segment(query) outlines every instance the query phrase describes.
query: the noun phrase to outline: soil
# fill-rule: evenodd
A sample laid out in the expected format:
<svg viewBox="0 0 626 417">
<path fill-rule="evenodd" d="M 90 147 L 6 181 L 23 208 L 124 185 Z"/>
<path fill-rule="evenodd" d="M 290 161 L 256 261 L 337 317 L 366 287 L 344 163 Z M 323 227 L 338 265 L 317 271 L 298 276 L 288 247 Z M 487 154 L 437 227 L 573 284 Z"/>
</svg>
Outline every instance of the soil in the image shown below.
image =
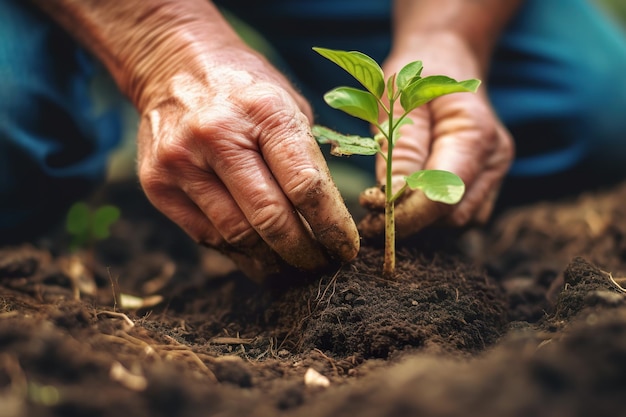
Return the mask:
<svg viewBox="0 0 626 417">
<path fill-rule="evenodd" d="M 198 247 L 151 207 L 135 184 L 110 184 L 93 199 L 119 205 L 123 218 L 114 225 L 111 237 L 78 254 L 67 253 L 68 238 L 57 230 L 38 240 L 0 248 L 0 416 L 314 416 L 626 416 L 626 299 L 621 285 L 626 282 L 626 184 L 554 202 L 543 202 L 501 211 L 489 226 L 458 231 L 430 230 L 400 244 L 396 279 L 381 279 L 382 251 L 372 242 L 365 242 L 357 260 L 312 277 L 294 273 L 260 286 L 244 278 L 227 259 L 209 249 Z"/>
</svg>

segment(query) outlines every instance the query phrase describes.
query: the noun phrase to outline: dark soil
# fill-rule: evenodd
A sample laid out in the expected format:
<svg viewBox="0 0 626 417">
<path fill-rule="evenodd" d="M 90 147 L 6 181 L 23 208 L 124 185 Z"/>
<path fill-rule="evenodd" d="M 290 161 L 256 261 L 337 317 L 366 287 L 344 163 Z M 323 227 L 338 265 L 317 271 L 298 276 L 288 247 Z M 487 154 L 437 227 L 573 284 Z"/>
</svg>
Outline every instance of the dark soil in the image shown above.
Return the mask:
<svg viewBox="0 0 626 417">
<path fill-rule="evenodd" d="M 564 201 L 531 205 L 501 212 L 488 227 L 457 232 L 431 230 L 400 246 L 396 279 L 381 279 L 382 251 L 367 241 L 357 260 L 314 277 L 294 273 L 260 287 L 236 272 L 227 258 L 194 244 L 150 206 L 135 185 L 119 184 L 107 187 L 93 199 L 120 205 L 123 218 L 114 226 L 112 237 L 77 255 L 67 253 L 68 238 L 59 232 L 34 242 L 0 248 L 0 417 L 37 416 L 396 416 L 626 416 L 626 300 L 621 285 L 626 282 L 626 185 Z M 128 306 L 128 294 L 149 306 Z M 313 370 L 323 377 L 321 383 L 305 379 Z"/>
</svg>

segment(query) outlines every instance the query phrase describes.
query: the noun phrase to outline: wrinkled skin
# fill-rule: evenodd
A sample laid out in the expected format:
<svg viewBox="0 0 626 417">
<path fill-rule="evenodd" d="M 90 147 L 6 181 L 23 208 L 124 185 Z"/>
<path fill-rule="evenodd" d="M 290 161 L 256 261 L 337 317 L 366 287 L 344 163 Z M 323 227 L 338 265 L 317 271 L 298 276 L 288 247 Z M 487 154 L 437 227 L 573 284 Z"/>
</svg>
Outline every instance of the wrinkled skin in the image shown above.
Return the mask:
<svg viewBox="0 0 626 417">
<path fill-rule="evenodd" d="M 402 138 L 395 145 L 393 157 L 393 182 L 395 191 L 404 184 L 403 177 L 421 169 L 439 169 L 451 171 L 460 176 L 466 185 L 466 192 L 461 202 L 454 206 L 429 201 L 420 191 L 411 191 L 396 203 L 396 228 L 399 239 L 411 235 L 437 220 L 455 226 L 462 226 L 472 223 L 484 223 L 490 216 L 502 181 L 512 161 L 514 150 L 512 138 L 498 119 L 490 105 L 485 91 L 487 87 L 484 82 L 477 93 L 458 93 L 440 97 L 412 112 L 409 116 L 415 123 L 401 127 Z M 382 67 L 386 75 L 396 73 L 407 63 L 416 60 L 424 61 L 424 70 L 422 76 L 441 74 L 460 80 L 472 78 L 485 79 L 484 71 L 466 42 L 453 35 L 434 33 L 432 37 L 393 51 Z M 384 223 L 381 211 L 376 209 L 362 221 L 359 227 L 364 235 L 370 237 L 383 233 Z M 366 207 L 375 208 L 384 203 L 380 189 L 369 189 L 361 197 L 361 203 Z M 384 183 L 386 163 L 379 157 L 376 166 L 376 174 L 379 182 Z"/>
<path fill-rule="evenodd" d="M 242 41 L 211 2 L 204 0 L 126 0 L 122 3 L 87 0 L 34 0 L 36 4 L 57 21 L 104 64 L 123 93 L 129 97 L 141 116 L 138 138 L 138 173 L 142 187 L 152 203 L 200 244 L 216 248 L 231 256 L 247 275 L 258 280 L 289 265 L 306 270 L 321 268 L 333 260 L 346 261 L 353 259 L 359 251 L 359 238 L 356 226 L 331 178 L 324 159 L 310 132 L 311 108 L 285 77 Z"/>
<path fill-rule="evenodd" d="M 209 0 L 129 0 L 113 2 L 90 0 L 32 0 L 60 24 L 104 64 L 122 92 L 130 98 L 141 116 L 138 144 L 139 179 L 150 201 L 199 243 L 215 247 L 232 256 L 249 276 L 260 279 L 287 264 L 306 270 L 321 268 L 333 259 L 347 261 L 357 256 L 360 236 L 331 178 L 322 156 L 310 133 L 311 109 L 279 71 L 245 45 Z M 404 138 L 395 149 L 394 176 L 402 176 L 422 168 L 446 169 L 458 174 L 468 186 L 465 198 L 454 208 L 420 200 L 419 193 L 411 193 L 397 205 L 398 231 L 410 234 L 440 217 L 457 226 L 488 218 L 500 184 L 514 154 L 511 138 L 492 112 L 483 88 L 478 94 L 457 94 L 440 98 L 411 115 L 416 125 L 403 127 Z M 393 50 L 383 69 L 390 75 L 409 62 L 422 59 L 426 66 L 424 74 L 444 74 L 459 79 L 484 78 L 492 44 L 521 1 L 483 0 L 479 2 L 460 0 L 395 0 Z M 379 159 L 376 173 L 381 180 L 384 169 Z"/>
<path fill-rule="evenodd" d="M 356 228 L 331 178 L 322 155 L 310 132 L 311 110 L 302 97 L 261 57 L 242 48 L 222 53 L 237 56 L 237 66 L 223 65 L 200 72 L 177 74 L 166 88 L 154 93 L 140 124 L 139 141 L 139 177 L 144 190 L 153 204 L 201 244 L 217 248 L 231 256 L 250 277 L 260 280 L 267 274 L 280 271 L 283 262 L 301 269 L 312 270 L 326 266 L 330 258 L 349 260 L 356 256 L 359 244 Z M 235 61 L 222 56 L 222 63 Z"/>
</svg>

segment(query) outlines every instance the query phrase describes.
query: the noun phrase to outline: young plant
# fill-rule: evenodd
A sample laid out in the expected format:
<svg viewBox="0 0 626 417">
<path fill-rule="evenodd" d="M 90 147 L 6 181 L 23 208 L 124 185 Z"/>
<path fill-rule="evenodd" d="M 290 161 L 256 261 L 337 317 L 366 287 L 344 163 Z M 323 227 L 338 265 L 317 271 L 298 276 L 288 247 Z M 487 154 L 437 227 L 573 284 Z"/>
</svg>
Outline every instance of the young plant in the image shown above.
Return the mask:
<svg viewBox="0 0 626 417">
<path fill-rule="evenodd" d="M 116 207 L 112 205 L 103 205 L 94 210 L 89 207 L 85 202 L 77 202 L 70 207 L 66 217 L 66 231 L 72 236 L 72 240 L 70 244 L 70 250 L 75 251 L 80 248 L 87 249 L 92 246 L 95 241 L 106 239 L 110 234 L 110 226 L 117 221 L 120 215 L 120 210 Z"/>
<path fill-rule="evenodd" d="M 339 156 L 356 154 L 365 155 L 381 155 L 386 163 L 386 181 L 384 185 L 385 201 L 385 249 L 383 274 L 388 277 L 393 275 L 395 268 L 395 228 L 394 209 L 395 203 L 408 188 L 421 190 L 429 200 L 450 204 L 457 204 L 464 194 L 465 186 L 462 180 L 451 172 L 439 170 L 420 170 L 404 178 L 406 182 L 400 190 L 394 193 L 392 189 L 392 159 L 394 147 L 400 136 L 399 131 L 401 126 L 413 123 L 408 114 L 420 106 L 440 96 L 458 92 L 475 92 L 480 84 L 479 80 L 474 79 L 458 81 L 443 75 L 421 77 L 422 61 L 410 62 L 397 73 L 390 76 L 386 82 L 381 68 L 374 59 L 358 51 L 343 51 L 314 47 L 313 50 L 342 68 L 355 78 L 365 89 L 346 87 L 337 87 L 325 94 L 324 99 L 331 107 L 368 122 L 377 128 L 378 132 L 373 138 L 353 135 L 344 135 L 319 125 L 313 126 L 313 133 L 319 143 L 331 145 L 331 154 Z M 400 116 L 393 116 L 399 103 L 402 109 Z M 388 104 L 382 99 L 385 92 Z"/>
</svg>

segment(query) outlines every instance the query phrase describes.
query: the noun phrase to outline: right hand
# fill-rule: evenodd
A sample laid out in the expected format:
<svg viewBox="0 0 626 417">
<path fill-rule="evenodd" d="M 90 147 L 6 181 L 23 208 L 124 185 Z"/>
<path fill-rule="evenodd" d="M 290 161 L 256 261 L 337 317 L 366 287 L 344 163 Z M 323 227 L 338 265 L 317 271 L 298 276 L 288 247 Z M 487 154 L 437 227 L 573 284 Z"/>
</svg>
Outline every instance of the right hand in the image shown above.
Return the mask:
<svg viewBox="0 0 626 417">
<path fill-rule="evenodd" d="M 311 111 L 309 105 L 279 73 L 263 58 L 242 44 L 210 55 L 185 56 L 185 69 L 168 78 L 159 77 L 159 86 L 150 85 L 149 96 L 142 95 L 140 102 L 144 103 L 138 139 L 139 178 L 147 196 L 155 206 L 201 244 L 216 248 L 233 258 L 247 275 L 257 280 L 280 270 L 283 262 L 305 270 L 313 270 L 327 265 L 329 259 L 348 261 L 355 257 L 359 248 L 358 231 L 330 175 L 323 156 L 310 131 Z"/>
<path fill-rule="evenodd" d="M 359 248 L 358 231 L 332 180 L 324 159 L 310 131 L 311 109 L 285 78 L 262 57 L 243 42 L 209 0 L 126 0 L 122 2 L 87 2 L 59 0 L 35 1 L 89 49 L 107 68 L 121 90 L 135 104 L 141 117 L 138 139 L 138 177 L 150 201 L 199 243 L 217 248 L 234 258 L 249 276 L 256 278 L 278 271 L 285 262 L 301 269 L 312 270 L 326 265 L 330 259 L 346 261 L 355 257 Z"/>
</svg>

